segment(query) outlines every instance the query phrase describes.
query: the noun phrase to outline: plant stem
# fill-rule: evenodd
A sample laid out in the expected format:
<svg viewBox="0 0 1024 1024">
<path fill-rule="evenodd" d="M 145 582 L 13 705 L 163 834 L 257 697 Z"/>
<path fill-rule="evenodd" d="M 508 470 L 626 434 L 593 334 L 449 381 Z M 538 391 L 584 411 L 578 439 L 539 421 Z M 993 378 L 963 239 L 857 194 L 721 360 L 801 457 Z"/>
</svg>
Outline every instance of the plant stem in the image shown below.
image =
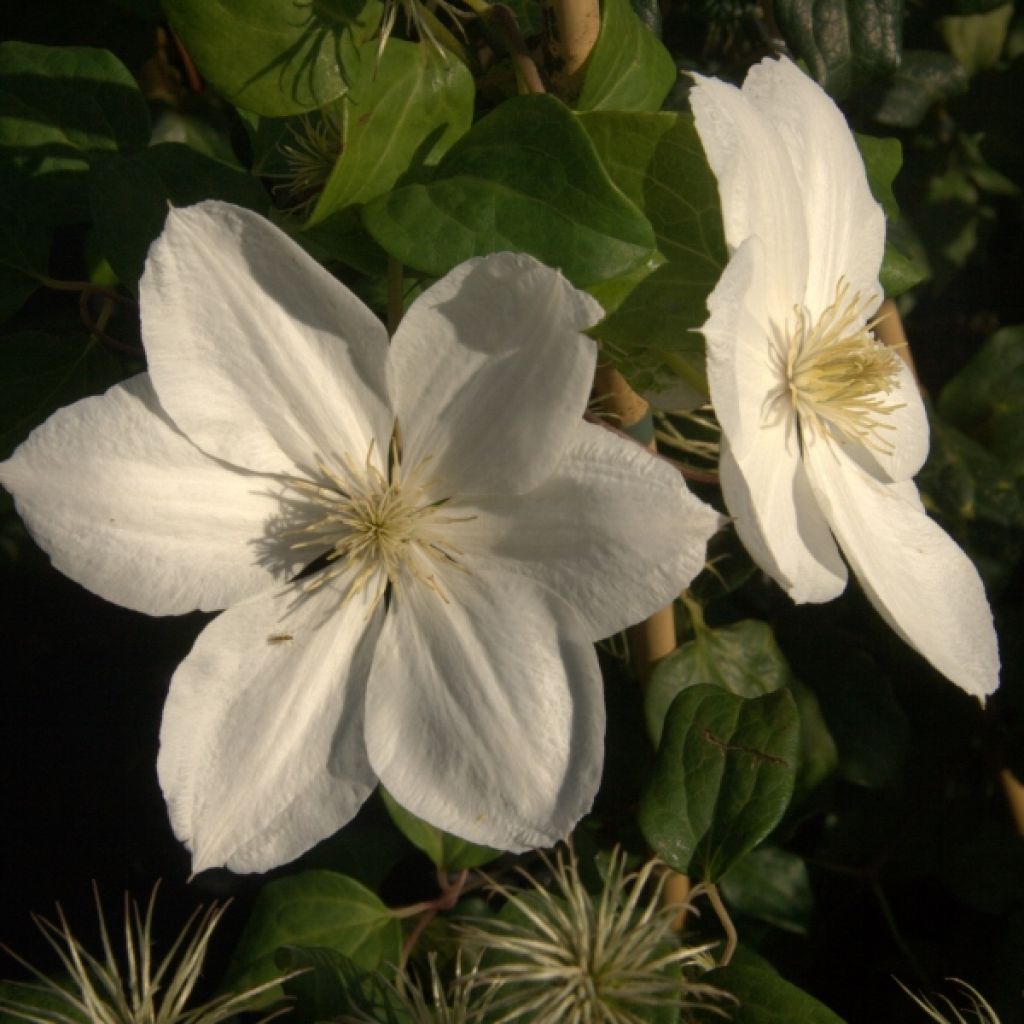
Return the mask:
<svg viewBox="0 0 1024 1024">
<path fill-rule="evenodd" d="M 707 896 L 726 935 L 726 944 L 718 963 L 719 967 L 727 966 L 735 953 L 738 943 L 738 934 L 717 887 L 714 883 L 709 883 L 701 889 Z"/>
<path fill-rule="evenodd" d="M 513 59 L 517 82 L 521 94 L 544 94 L 546 90 L 536 65 L 523 39 L 514 13 L 511 8 L 502 3 L 493 3 L 489 8 L 485 16 L 489 24 L 497 30 Z"/>
</svg>

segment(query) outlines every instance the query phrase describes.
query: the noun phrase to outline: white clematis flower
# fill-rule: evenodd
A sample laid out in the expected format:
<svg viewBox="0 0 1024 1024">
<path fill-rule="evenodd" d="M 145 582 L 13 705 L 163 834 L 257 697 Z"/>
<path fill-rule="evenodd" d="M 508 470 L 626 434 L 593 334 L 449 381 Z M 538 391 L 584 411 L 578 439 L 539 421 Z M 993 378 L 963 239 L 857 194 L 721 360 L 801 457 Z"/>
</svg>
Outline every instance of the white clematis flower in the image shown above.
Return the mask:
<svg viewBox="0 0 1024 1024">
<path fill-rule="evenodd" d="M 531 257 L 506 253 L 464 263 L 415 300 L 393 340 L 362 303 L 275 227 L 251 212 L 212 202 L 173 212 L 150 254 L 140 296 L 149 372 L 54 414 L 0 468 L 27 525 L 59 569 L 108 600 L 155 615 L 228 608 L 208 625 L 174 676 L 164 713 L 158 769 L 174 828 L 192 851 L 195 870 L 217 865 L 258 872 L 292 859 L 348 821 L 380 779 L 401 804 L 428 822 L 473 841 L 514 850 L 555 842 L 589 809 L 602 769 L 604 721 L 602 683 L 592 643 L 665 605 L 699 572 L 719 516 L 690 495 L 674 470 L 633 443 L 582 420 L 594 369 L 595 344 L 579 332 L 601 316 L 597 303 Z"/>
<path fill-rule="evenodd" d="M 862 162 L 843 116 L 825 93 L 788 60 L 766 60 L 751 70 L 742 89 L 699 76 L 690 96 L 697 129 L 718 183 L 730 260 L 708 303 L 710 316 L 705 325 L 710 392 L 723 432 L 720 481 L 739 534 L 755 560 L 799 602 L 831 600 L 844 590 L 847 574 L 836 540 L 873 604 L 896 632 L 953 682 L 982 699 L 998 686 L 998 656 L 991 616 L 979 575 L 967 557 L 925 513 L 912 478 L 927 457 L 929 428 L 921 399 L 905 361 L 873 337 L 870 317 L 883 297 L 877 280 L 885 241 L 884 214 L 869 192 Z"/>
</svg>

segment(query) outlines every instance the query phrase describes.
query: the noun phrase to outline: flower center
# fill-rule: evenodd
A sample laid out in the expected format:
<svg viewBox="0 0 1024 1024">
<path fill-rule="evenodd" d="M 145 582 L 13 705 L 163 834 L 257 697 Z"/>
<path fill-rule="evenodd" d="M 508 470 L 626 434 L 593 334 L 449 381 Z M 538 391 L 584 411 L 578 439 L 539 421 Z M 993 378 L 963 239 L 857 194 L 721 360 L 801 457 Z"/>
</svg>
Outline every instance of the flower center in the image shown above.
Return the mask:
<svg viewBox="0 0 1024 1024">
<path fill-rule="evenodd" d="M 871 331 L 879 320 L 867 321 L 868 305 L 858 293 L 849 298 L 849 283 L 840 278 L 833 303 L 814 322 L 804 307 L 794 307 L 794 319 L 781 342 L 779 359 L 785 379 L 772 401 L 785 400 L 797 415 L 803 443 L 817 436 L 837 435 L 841 439 L 860 442 L 878 451 L 892 452 L 893 446 L 883 433 L 895 429 L 888 416 L 903 405 L 889 397 L 897 390 L 900 366 L 897 352 L 876 339 Z"/>
<path fill-rule="evenodd" d="M 442 511 L 452 497 L 432 498 L 438 481 L 425 477 L 430 457 L 421 460 L 411 473 L 403 476 L 397 439 L 392 443 L 387 474 L 373 461 L 373 443 L 361 467 L 346 454 L 338 470 L 318 459 L 319 482 L 290 478 L 289 485 L 309 498 L 322 514 L 307 525 L 288 532 L 298 538 L 291 543 L 292 549 L 327 548 L 294 578 L 305 579 L 304 591 L 313 592 L 344 573 L 352 576 L 343 601 L 371 585 L 375 590 L 370 613 L 391 590 L 397 595 L 409 579 L 422 582 L 447 602 L 433 569 L 438 563 L 464 570 L 459 562 L 461 551 L 446 538 L 450 525 L 470 520 L 474 516 L 451 516 Z"/>
</svg>

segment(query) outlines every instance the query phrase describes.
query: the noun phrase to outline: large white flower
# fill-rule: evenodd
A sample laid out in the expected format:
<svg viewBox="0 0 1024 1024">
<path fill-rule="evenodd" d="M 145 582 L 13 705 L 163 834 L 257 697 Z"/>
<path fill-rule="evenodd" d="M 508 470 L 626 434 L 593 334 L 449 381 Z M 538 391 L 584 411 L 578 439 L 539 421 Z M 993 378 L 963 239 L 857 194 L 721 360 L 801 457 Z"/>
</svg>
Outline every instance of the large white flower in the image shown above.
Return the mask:
<svg viewBox="0 0 1024 1024">
<path fill-rule="evenodd" d="M 601 679 L 592 643 L 670 602 L 699 570 L 718 516 L 688 493 L 674 470 L 633 443 L 582 420 L 594 369 L 595 345 L 579 332 L 601 316 L 597 303 L 529 256 L 502 254 L 462 264 L 414 301 L 389 347 L 386 331 L 361 302 L 276 228 L 254 214 L 217 202 L 173 212 L 150 254 L 140 296 L 149 372 L 54 414 L 0 469 L 26 523 L 59 569 L 107 599 L 155 615 L 228 608 L 208 625 L 173 678 L 163 718 L 158 769 L 175 831 L 190 846 L 196 870 L 223 864 L 241 871 L 263 870 L 293 858 L 349 820 L 379 779 L 415 815 L 470 840 L 514 850 L 549 843 L 566 834 L 591 804 L 602 769 L 604 718 Z"/>
<path fill-rule="evenodd" d="M 710 315 L 705 327 L 711 395 L 723 432 L 721 477 L 725 498 L 751 556 L 798 601 L 829 601 L 844 590 L 847 575 L 836 540 L 874 605 L 892 627 L 948 678 L 981 698 L 998 685 L 998 655 L 990 611 L 976 570 L 959 548 L 925 513 L 912 479 L 928 453 L 928 425 L 922 401 L 905 361 L 874 338 L 870 318 L 882 299 L 877 277 L 884 249 L 884 215 L 869 191 L 861 159 L 842 114 L 822 90 L 787 60 L 766 60 L 751 70 L 742 89 L 701 77 L 690 94 L 697 129 L 718 183 L 730 260 L 708 303 Z"/>
</svg>

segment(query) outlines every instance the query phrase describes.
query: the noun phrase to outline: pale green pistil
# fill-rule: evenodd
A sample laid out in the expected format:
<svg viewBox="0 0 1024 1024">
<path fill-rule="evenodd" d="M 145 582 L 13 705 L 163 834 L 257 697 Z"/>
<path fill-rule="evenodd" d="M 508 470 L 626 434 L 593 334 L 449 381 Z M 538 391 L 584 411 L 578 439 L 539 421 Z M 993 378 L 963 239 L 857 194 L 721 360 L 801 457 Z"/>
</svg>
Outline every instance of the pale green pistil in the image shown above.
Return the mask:
<svg viewBox="0 0 1024 1024">
<path fill-rule="evenodd" d="M 893 444 L 883 433 L 895 428 L 887 418 L 902 405 L 890 397 L 897 391 L 900 367 L 898 354 L 875 338 L 871 331 L 877 321 L 866 322 L 866 311 L 858 293 L 848 298 L 849 285 L 840 279 L 834 302 L 814 322 L 802 306 L 794 309 L 794 318 L 783 342 L 785 383 L 776 398 L 787 397 L 791 410 L 797 414 L 802 441 L 838 434 L 839 439 L 858 441 L 877 451 L 892 452 Z"/>
</svg>

